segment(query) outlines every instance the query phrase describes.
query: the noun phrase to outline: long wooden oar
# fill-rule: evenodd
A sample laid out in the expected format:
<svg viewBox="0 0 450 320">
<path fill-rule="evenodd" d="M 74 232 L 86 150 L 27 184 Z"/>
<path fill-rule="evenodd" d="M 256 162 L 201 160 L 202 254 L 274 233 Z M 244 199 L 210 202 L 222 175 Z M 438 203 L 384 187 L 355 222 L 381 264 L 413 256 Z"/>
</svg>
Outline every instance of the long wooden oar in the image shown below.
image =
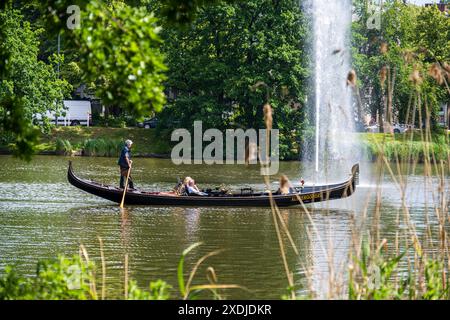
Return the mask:
<svg viewBox="0 0 450 320">
<path fill-rule="evenodd" d="M 123 208 L 124 206 L 124 202 L 127 189 L 128 186 L 128 182 L 131 170 L 131 165 L 130 163 L 130 167 L 129 167 L 126 180 L 125 185 L 124 191 L 121 203 L 120 204 L 120 208 Z"/>
</svg>

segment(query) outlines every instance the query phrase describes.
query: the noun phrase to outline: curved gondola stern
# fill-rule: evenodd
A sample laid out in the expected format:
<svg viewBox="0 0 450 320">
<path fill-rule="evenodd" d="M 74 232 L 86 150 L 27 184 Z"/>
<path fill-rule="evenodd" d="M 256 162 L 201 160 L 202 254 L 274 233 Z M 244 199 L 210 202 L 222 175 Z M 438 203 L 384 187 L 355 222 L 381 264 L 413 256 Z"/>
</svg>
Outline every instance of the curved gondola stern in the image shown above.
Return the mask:
<svg viewBox="0 0 450 320">
<path fill-rule="evenodd" d="M 359 184 L 359 176 L 360 172 L 359 163 L 358 163 L 354 165 L 353 164 L 351 171 L 352 176 L 355 186 Z"/>
<path fill-rule="evenodd" d="M 73 178 L 75 178 L 73 171 L 73 167 L 72 162 L 73 161 L 69 160 L 69 164 L 68 168 L 67 177 L 70 184 L 74 185 L 73 182 Z"/>
<path fill-rule="evenodd" d="M 350 196 L 356 191 L 356 187 L 359 183 L 359 175 L 360 171 L 359 167 L 359 163 L 352 165 L 351 174 L 351 176 L 349 185 L 346 191 L 346 197 Z"/>
<path fill-rule="evenodd" d="M 347 181 L 342 184 L 339 190 L 335 193 L 336 197 L 334 197 L 326 199 L 327 200 L 350 197 L 356 191 L 356 187 L 359 183 L 359 164 L 352 165 L 350 177 Z"/>
<path fill-rule="evenodd" d="M 70 184 L 77 188 L 87 191 L 89 191 L 85 189 L 87 188 L 83 188 L 83 184 L 82 184 L 80 179 L 77 177 L 73 171 L 73 168 L 72 161 L 69 160 L 69 164 L 68 168 L 67 177 Z"/>
<path fill-rule="evenodd" d="M 72 162 L 73 161 L 69 160 L 69 164 L 68 168 L 67 177 L 70 184 L 76 187 L 84 190 L 85 189 L 81 188 L 80 183 L 81 182 L 79 178 L 77 177 L 73 171 L 73 167 Z"/>
</svg>

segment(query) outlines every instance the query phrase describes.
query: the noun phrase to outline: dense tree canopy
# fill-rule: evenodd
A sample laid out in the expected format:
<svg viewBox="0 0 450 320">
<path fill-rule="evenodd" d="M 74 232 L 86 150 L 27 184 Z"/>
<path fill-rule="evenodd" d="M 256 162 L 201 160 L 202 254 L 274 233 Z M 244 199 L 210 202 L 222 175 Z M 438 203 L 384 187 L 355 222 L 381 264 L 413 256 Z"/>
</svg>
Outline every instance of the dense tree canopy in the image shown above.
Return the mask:
<svg viewBox="0 0 450 320">
<path fill-rule="evenodd" d="M 33 30 L 28 22 L 23 20 L 19 12 L 15 10 L 0 11 L 0 27 L 2 35 L 0 43 L 0 51 L 5 59 L 0 86 L 0 117 L 4 129 L 16 134 L 16 144 L 18 153 L 28 157 L 32 151 L 32 147 L 34 140 L 34 130 L 31 124 L 31 120 L 34 114 L 44 114 L 48 111 L 56 111 L 62 108 L 62 100 L 69 92 L 71 88 L 67 81 L 59 79 L 54 69 L 54 65 L 58 57 L 55 56 L 47 63 L 38 59 L 39 49 L 39 35 L 44 31 L 40 29 Z"/>
<path fill-rule="evenodd" d="M 281 1 L 253 0 L 244 2 L 221 3 L 200 9 L 195 20 L 189 28 L 181 29 L 166 29 L 163 35 L 165 43 L 164 49 L 169 69 L 167 87 L 175 96 L 165 111 L 166 115 L 181 120 L 183 126 L 190 127 L 194 120 L 202 120 L 205 127 L 224 128 L 228 127 L 263 128 L 263 104 L 268 101 L 274 109 L 274 126 L 281 130 L 281 155 L 286 158 L 288 154 L 298 154 L 298 140 L 303 118 L 302 104 L 305 96 L 305 85 L 307 58 L 304 51 L 306 32 L 301 9 L 297 1 Z"/>
</svg>

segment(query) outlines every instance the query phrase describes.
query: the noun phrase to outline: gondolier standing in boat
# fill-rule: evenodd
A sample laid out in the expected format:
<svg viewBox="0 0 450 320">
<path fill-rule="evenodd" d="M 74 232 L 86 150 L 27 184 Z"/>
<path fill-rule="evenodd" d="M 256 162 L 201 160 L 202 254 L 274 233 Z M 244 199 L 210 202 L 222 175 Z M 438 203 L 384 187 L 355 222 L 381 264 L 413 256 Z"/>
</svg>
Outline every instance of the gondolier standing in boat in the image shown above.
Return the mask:
<svg viewBox="0 0 450 320">
<path fill-rule="evenodd" d="M 120 188 L 124 189 L 125 180 L 127 176 L 132 164 L 131 155 L 131 149 L 133 142 L 129 139 L 125 141 L 125 145 L 121 152 L 118 162 L 118 164 L 120 167 Z M 131 175 L 130 175 L 128 179 L 128 188 L 130 189 L 134 189 L 134 186 Z"/>
</svg>

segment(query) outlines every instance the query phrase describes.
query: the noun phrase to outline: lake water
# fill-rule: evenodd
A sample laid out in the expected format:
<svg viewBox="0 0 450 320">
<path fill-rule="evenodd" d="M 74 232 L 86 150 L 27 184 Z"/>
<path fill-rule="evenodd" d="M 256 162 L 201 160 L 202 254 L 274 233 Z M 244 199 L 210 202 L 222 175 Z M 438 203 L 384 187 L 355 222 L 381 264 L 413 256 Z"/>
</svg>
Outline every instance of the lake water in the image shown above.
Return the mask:
<svg viewBox="0 0 450 320">
<path fill-rule="evenodd" d="M 196 208 L 174 207 L 128 207 L 122 213 L 116 204 L 90 195 L 71 186 L 66 179 L 68 158 L 53 156 L 36 156 L 30 164 L 8 156 L 0 156 L 3 164 L 0 168 L 0 274 L 6 265 L 13 264 L 25 275 L 33 276 L 38 259 L 53 258 L 59 254 L 78 255 L 80 243 L 84 245 L 93 261 L 100 262 L 99 237 L 103 240 L 106 263 L 108 296 L 118 298 L 123 287 L 125 254 L 129 255 L 129 277 L 137 280 L 139 286 L 146 287 L 151 280 L 163 279 L 174 287 L 172 297 L 177 298 L 176 270 L 182 251 L 195 242 L 204 243 L 190 253 L 186 261 L 185 272 L 189 270 L 200 257 L 215 250 L 223 249 L 218 255 L 208 258 L 199 270 L 194 282 L 198 284 L 207 284 L 206 268 L 212 265 L 221 284 L 238 284 L 248 290 L 234 289 L 221 291 L 224 297 L 233 299 L 279 299 L 286 291 L 288 284 L 283 265 L 271 210 L 263 208 Z M 283 242 L 287 249 L 287 260 L 300 294 L 306 291 L 309 278 L 319 296 L 326 297 L 330 255 L 336 268 L 345 268 L 351 241 L 352 223 L 362 217 L 365 207 L 370 219 L 375 207 L 377 176 L 376 164 L 361 163 L 361 183 L 351 198 L 308 206 L 314 227 L 302 208 L 281 209 L 281 216 L 288 228 L 299 252 L 296 256 L 285 236 Z M 258 167 L 232 166 L 208 166 L 204 165 L 176 166 L 164 159 L 135 159 L 133 173 L 136 186 L 148 190 L 168 190 L 174 186 L 178 177 L 191 175 L 201 187 L 225 185 L 234 189 L 250 186 L 256 189 L 265 189 Z M 408 182 L 406 202 L 419 234 L 423 233 L 427 217 L 433 225 L 433 207 L 439 200 L 435 198 L 436 178 L 430 179 L 432 185 L 427 185 L 422 166 L 418 165 L 404 177 Z M 391 176 L 385 174 L 381 181 L 380 233 L 391 243 L 402 224 L 397 221 L 402 202 L 399 191 Z M 118 169 L 114 158 L 82 158 L 72 158 L 77 175 L 110 184 L 118 184 Z M 303 168 L 299 162 L 285 162 L 280 164 L 280 173 L 285 173 L 294 183 L 302 177 Z M 335 180 L 347 180 L 347 167 L 340 176 L 334 175 Z M 448 195 L 449 175 L 444 178 Z M 306 277 L 305 269 L 312 273 L 313 277 Z M 303 177 L 309 183 L 308 177 Z"/>
</svg>

